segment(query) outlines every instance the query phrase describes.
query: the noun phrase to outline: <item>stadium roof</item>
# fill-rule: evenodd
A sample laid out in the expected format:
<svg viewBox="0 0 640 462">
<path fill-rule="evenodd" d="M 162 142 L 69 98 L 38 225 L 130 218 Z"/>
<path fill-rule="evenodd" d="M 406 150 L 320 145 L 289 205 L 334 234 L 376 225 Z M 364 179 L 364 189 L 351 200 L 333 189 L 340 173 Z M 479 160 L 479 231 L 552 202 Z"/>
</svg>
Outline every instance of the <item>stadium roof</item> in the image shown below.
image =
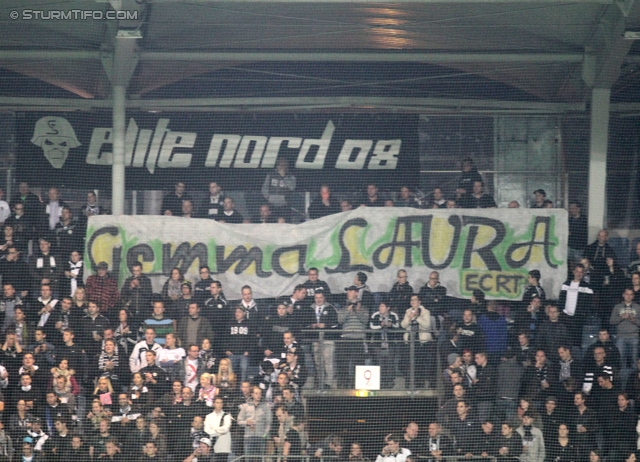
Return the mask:
<svg viewBox="0 0 640 462">
<path fill-rule="evenodd" d="M 543 107 L 580 110 L 590 98 L 590 88 L 612 88 L 613 103 L 640 103 L 640 39 L 640 3 L 632 0 L 581 0 L 570 2 L 547 0 L 406 0 L 377 2 L 320 0 L 248 1 L 98 0 L 94 1 L 4 0 L 0 6 L 0 108 L 66 108 L 110 107 L 111 83 L 128 85 L 129 106 L 150 110 L 171 105 L 176 109 L 203 110 L 335 109 L 364 110 L 372 108 L 414 111 L 429 107 L 448 112 L 460 107 L 495 110 Z M 99 20 L 115 9 L 131 19 Z M 202 99 L 196 108 L 191 98 Z"/>
</svg>

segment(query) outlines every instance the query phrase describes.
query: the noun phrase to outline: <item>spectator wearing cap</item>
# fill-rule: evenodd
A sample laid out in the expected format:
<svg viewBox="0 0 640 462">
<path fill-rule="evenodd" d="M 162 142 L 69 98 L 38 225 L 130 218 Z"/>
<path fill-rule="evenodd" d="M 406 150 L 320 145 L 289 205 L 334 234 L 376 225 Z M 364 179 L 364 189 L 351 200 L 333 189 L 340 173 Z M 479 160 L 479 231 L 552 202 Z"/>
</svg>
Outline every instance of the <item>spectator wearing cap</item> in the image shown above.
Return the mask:
<svg viewBox="0 0 640 462">
<path fill-rule="evenodd" d="M 199 446 L 186 458 L 185 458 L 183 462 L 207 462 L 211 461 L 211 451 L 212 443 L 211 439 L 207 438 L 201 438 L 199 441 Z M 216 453 L 213 460 L 216 462 L 223 459 L 218 459 L 217 455 Z M 228 453 L 224 455 L 228 458 Z M 226 457 L 224 460 L 227 461 Z"/>
<path fill-rule="evenodd" d="M 30 437 L 26 437 L 22 439 L 22 444 L 21 461 L 31 461 L 36 462 L 45 460 L 45 456 L 40 452 L 34 452 L 34 439 Z"/>
<path fill-rule="evenodd" d="M 47 444 L 50 438 L 50 437 L 42 428 L 42 422 L 40 418 L 34 417 L 30 422 L 30 426 L 27 430 L 27 435 L 32 439 L 34 444 L 33 451 L 36 453 L 46 454 L 49 450 L 51 445 Z"/>
<path fill-rule="evenodd" d="M 238 305 L 235 310 L 234 319 L 229 323 L 229 327 L 227 333 L 227 339 L 224 344 L 226 347 L 224 354 L 231 360 L 233 371 L 240 371 L 241 380 L 244 381 L 248 378 L 248 369 L 251 354 L 255 351 L 257 344 L 255 340 L 254 327 L 246 318 L 246 312 L 242 305 Z"/>
<path fill-rule="evenodd" d="M 192 291 L 192 285 L 190 281 L 184 280 L 181 285 L 181 294 L 178 299 L 173 302 L 173 315 L 177 319 L 179 319 L 187 314 L 189 305 L 193 301 L 197 301 L 194 297 Z"/>
<path fill-rule="evenodd" d="M 338 312 L 338 321 L 342 326 L 341 342 L 339 342 L 337 350 L 338 380 L 340 388 L 350 388 L 354 385 L 353 380 L 356 365 L 364 365 L 365 353 L 365 340 L 369 317 L 368 310 L 363 298 L 359 298 L 360 291 L 357 286 L 353 285 L 346 288 L 346 300 L 344 304 L 344 308 Z M 371 295 L 371 303 L 374 299 Z"/>
<path fill-rule="evenodd" d="M 109 268 L 107 263 L 103 261 L 96 266 L 97 274 L 89 276 L 85 284 L 86 296 L 88 300 L 95 300 L 99 307 L 100 312 L 109 316 L 119 300 L 119 295 L 117 281 L 109 275 L 108 270 Z"/>
<path fill-rule="evenodd" d="M 218 397 L 214 400 L 214 410 L 206 416 L 204 423 L 204 430 L 211 438 L 208 445 L 211 446 L 212 441 L 216 441 L 213 450 L 215 454 L 212 462 L 226 462 L 231 451 L 231 436 L 230 432 L 231 424 L 231 415 L 224 412 L 224 402 L 222 398 Z"/>
<path fill-rule="evenodd" d="M 539 209 L 546 208 L 545 201 L 547 200 L 546 198 L 546 194 L 545 190 L 541 189 L 538 189 L 533 192 L 534 200 L 532 203 L 530 208 L 537 208 Z"/>
<path fill-rule="evenodd" d="M 539 428 L 533 426 L 534 416 L 529 412 L 525 412 L 522 417 L 522 425 L 515 430 L 521 436 L 523 443 L 523 451 L 520 460 L 523 462 L 543 462 L 546 456 L 545 443 L 542 432 Z"/>
</svg>

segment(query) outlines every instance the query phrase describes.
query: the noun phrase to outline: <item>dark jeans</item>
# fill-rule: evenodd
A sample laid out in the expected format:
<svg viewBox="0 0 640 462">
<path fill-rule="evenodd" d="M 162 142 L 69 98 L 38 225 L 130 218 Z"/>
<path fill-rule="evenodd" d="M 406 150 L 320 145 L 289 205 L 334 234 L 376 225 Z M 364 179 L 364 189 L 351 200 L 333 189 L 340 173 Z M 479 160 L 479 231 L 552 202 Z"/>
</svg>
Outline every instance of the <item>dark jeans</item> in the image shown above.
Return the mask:
<svg viewBox="0 0 640 462">
<path fill-rule="evenodd" d="M 338 388 L 355 388 L 355 365 L 365 365 L 365 345 L 364 341 L 336 341 L 336 359 Z"/>
</svg>

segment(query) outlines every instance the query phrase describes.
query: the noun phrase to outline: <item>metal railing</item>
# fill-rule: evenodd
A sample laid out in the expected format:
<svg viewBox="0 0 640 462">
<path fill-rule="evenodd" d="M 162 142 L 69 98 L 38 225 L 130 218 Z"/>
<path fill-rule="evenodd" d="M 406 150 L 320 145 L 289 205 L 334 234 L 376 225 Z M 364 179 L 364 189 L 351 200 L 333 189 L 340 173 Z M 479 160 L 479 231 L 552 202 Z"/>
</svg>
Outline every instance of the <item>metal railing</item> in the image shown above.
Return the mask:
<svg viewBox="0 0 640 462">
<path fill-rule="evenodd" d="M 431 346 L 432 352 L 435 356 L 430 362 L 433 375 L 419 377 L 423 380 L 429 380 L 430 387 L 436 390 L 440 397 L 443 388 L 442 379 L 442 368 L 440 354 L 440 344 L 435 333 L 431 332 L 433 338 L 430 342 L 421 343 L 419 339 L 419 331 L 399 329 L 373 330 L 369 329 L 361 331 L 338 329 L 302 329 L 302 339 L 297 342 L 303 346 L 304 354 L 299 354 L 299 361 L 304 359 L 307 370 L 309 367 L 308 360 L 315 361 L 311 366 L 315 371 L 314 388 L 321 389 L 326 382 L 324 358 L 324 349 L 330 345 L 325 342 L 331 342 L 337 347 L 349 343 L 357 343 L 366 344 L 368 348 L 366 365 L 378 365 L 375 356 L 371 354 L 371 350 L 384 343 L 395 346 L 392 350 L 393 361 L 396 365 L 401 358 L 401 353 L 407 353 L 402 348 L 408 349 L 408 360 L 404 365 L 408 366 L 408 370 L 404 371 L 408 376 L 408 384 L 407 391 L 414 392 L 420 388 L 417 375 L 416 352 L 417 347 Z M 355 335 L 361 334 L 365 337 L 361 339 L 345 338 L 341 337 L 342 334 Z M 320 358 L 314 356 L 313 343 L 316 343 Z M 380 337 L 382 333 L 386 333 L 388 338 L 384 340 Z M 408 340 L 404 339 L 404 334 L 408 334 Z M 334 375 L 331 379 L 336 379 L 336 373 L 334 369 Z M 403 376 L 404 372 L 400 371 L 399 376 Z M 335 365 L 335 350 L 333 360 Z"/>
<path fill-rule="evenodd" d="M 330 462 L 338 460 L 338 457 L 332 456 L 321 456 L 318 458 L 313 455 L 293 455 L 271 454 L 248 455 L 243 455 L 230 460 L 231 462 L 252 461 L 259 460 L 262 462 L 273 462 L 296 461 L 308 462 L 312 457 L 315 461 L 324 462 Z"/>
</svg>

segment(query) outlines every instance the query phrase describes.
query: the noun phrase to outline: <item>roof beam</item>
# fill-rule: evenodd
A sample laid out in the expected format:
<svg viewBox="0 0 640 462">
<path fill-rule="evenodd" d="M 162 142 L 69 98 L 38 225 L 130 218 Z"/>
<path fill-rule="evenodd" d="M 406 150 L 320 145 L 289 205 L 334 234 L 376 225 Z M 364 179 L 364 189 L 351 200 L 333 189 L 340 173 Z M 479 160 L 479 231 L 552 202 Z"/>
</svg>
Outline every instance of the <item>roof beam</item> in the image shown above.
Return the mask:
<svg viewBox="0 0 640 462">
<path fill-rule="evenodd" d="M 583 59 L 582 53 L 418 53 L 360 52 L 338 53 L 309 52 L 154 52 L 143 51 L 135 54 L 142 61 L 154 62 L 169 61 L 220 62 L 352 62 L 356 63 L 369 62 L 417 62 L 441 64 L 452 63 L 480 63 L 484 62 L 495 63 L 499 62 L 512 63 L 580 63 Z M 0 50 L 0 61 L 69 60 L 100 60 L 109 59 L 112 53 L 96 51 L 20 50 Z"/>
<path fill-rule="evenodd" d="M 377 0 L 374 2 L 371 0 L 349 0 L 349 3 L 371 4 L 400 3 L 431 4 L 454 3 L 498 4 L 527 5 L 534 3 L 538 3 L 542 4 L 549 3 L 563 3 L 556 0 L 458 0 Z M 313 3 L 345 3 L 345 0 L 248 0 L 233 0 L 233 2 L 226 0 L 192 0 L 188 3 L 202 4 L 215 3 Z M 571 3 L 580 4 L 613 4 L 615 0 L 572 0 Z M 147 0 L 148 3 L 183 3 L 183 0 Z"/>
<path fill-rule="evenodd" d="M 153 100 L 131 99 L 127 100 L 127 108 L 145 111 L 234 111 L 246 112 L 257 111 L 304 111 L 322 109 L 331 109 L 337 111 L 381 110 L 402 112 L 447 111 L 451 112 L 506 111 L 549 113 L 584 112 L 586 106 L 582 103 L 552 103 L 509 101 L 431 98 L 346 97 L 257 97 L 255 98 L 214 98 L 192 99 L 163 99 Z M 8 108 L 18 111 L 48 109 L 46 110 L 81 111 L 112 107 L 112 99 L 63 99 L 0 97 L 0 108 Z"/>
</svg>

